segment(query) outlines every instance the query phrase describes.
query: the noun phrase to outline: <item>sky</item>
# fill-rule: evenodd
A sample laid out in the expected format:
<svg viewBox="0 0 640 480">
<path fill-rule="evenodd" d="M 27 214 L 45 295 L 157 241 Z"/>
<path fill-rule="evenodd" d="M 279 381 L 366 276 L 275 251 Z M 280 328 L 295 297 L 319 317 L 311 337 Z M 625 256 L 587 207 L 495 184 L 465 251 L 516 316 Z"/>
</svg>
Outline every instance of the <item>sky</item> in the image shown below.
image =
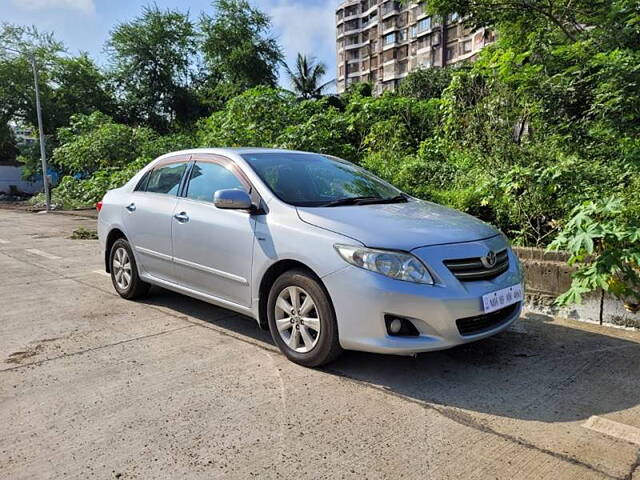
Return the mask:
<svg viewBox="0 0 640 480">
<path fill-rule="evenodd" d="M 41 31 L 53 32 L 56 38 L 65 44 L 69 53 L 74 55 L 84 50 L 101 65 L 108 63 L 104 51 L 104 45 L 111 31 L 117 24 L 129 21 L 138 15 L 144 5 L 155 3 L 161 8 L 172 8 L 190 12 L 192 20 L 196 20 L 202 11 L 212 13 L 211 0 L 148 0 L 0 0 L 0 22 L 8 22 L 20 25 L 34 25 Z M 272 19 L 273 32 L 283 49 L 288 63 L 292 64 L 298 52 L 313 56 L 325 63 L 327 67 L 327 80 L 335 78 L 336 65 L 335 50 L 335 8 L 342 0 L 249 0 L 251 4 L 268 14 Z M 279 83 L 286 88 L 290 87 L 289 80 L 281 70 Z"/>
</svg>

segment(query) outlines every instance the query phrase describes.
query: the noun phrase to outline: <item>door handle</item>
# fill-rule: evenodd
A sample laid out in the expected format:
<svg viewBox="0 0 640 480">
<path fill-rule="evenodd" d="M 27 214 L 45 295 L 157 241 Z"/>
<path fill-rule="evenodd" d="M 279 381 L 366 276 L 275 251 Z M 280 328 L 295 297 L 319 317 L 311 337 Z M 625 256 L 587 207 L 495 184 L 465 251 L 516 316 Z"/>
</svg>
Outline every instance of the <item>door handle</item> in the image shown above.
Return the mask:
<svg viewBox="0 0 640 480">
<path fill-rule="evenodd" d="M 135 203 L 132 203 L 127 206 L 126 205 L 126 209 L 130 212 L 134 212 L 136 209 Z"/>
<path fill-rule="evenodd" d="M 174 215 L 174 218 L 180 222 L 181 223 L 185 223 L 189 221 L 189 217 L 186 212 L 181 212 L 179 213 Z"/>
</svg>

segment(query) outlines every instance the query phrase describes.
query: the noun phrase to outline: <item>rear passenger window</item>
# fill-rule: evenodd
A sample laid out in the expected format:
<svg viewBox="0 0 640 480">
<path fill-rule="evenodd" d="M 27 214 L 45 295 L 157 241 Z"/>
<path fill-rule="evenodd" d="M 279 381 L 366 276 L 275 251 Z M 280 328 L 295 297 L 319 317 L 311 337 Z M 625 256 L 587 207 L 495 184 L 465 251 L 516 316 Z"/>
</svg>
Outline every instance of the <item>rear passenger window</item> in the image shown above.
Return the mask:
<svg viewBox="0 0 640 480">
<path fill-rule="evenodd" d="M 186 163 L 176 163 L 158 167 L 153 170 L 150 175 L 147 183 L 146 190 L 147 192 L 168 194 L 171 195 L 177 195 L 181 180 L 187 165 Z"/>
<path fill-rule="evenodd" d="M 224 166 L 218 163 L 202 162 L 196 162 L 192 169 L 187 191 L 187 198 L 211 202 L 216 191 L 224 189 L 246 189 L 237 176 Z"/>
<path fill-rule="evenodd" d="M 151 170 L 146 172 L 136 186 L 134 190 L 135 191 L 146 191 L 147 184 L 151 173 Z"/>
</svg>

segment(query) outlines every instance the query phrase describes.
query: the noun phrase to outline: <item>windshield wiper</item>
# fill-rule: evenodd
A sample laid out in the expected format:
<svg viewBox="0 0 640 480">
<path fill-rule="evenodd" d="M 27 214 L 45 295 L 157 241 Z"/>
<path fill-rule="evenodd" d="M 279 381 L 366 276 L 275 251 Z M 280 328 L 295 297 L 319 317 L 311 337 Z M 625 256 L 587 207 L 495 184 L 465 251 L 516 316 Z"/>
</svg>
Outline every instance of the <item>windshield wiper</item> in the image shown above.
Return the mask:
<svg viewBox="0 0 640 480">
<path fill-rule="evenodd" d="M 399 194 L 399 195 L 393 197 L 380 199 L 376 201 L 371 201 L 365 202 L 368 204 L 376 204 L 397 203 L 404 203 L 408 202 L 408 198 L 403 194 Z"/>
<path fill-rule="evenodd" d="M 329 207 L 353 205 L 367 205 L 374 204 L 397 203 L 404 203 L 408 201 L 407 197 L 402 194 L 388 198 L 384 198 L 377 196 L 369 196 L 349 197 L 331 201 L 321 206 L 325 207 Z"/>
<path fill-rule="evenodd" d="M 321 206 L 326 207 L 343 206 L 350 205 L 358 205 L 367 202 L 383 200 L 380 196 L 357 196 L 355 197 L 348 197 L 331 201 Z"/>
</svg>

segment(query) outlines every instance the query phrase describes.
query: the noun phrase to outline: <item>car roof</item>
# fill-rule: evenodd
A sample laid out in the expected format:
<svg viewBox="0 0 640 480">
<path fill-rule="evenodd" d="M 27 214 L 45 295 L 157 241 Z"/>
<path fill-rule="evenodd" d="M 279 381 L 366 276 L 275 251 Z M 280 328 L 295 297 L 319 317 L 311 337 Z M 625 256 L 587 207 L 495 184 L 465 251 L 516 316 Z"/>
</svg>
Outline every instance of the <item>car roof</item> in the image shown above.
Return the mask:
<svg viewBox="0 0 640 480">
<path fill-rule="evenodd" d="M 163 157 L 184 154 L 219 154 L 217 155 L 233 154 L 240 155 L 245 154 L 268 153 L 289 153 L 312 154 L 312 152 L 307 152 L 283 149 L 256 147 L 231 147 L 229 148 L 201 148 L 191 149 L 168 153 L 162 156 Z"/>
</svg>

